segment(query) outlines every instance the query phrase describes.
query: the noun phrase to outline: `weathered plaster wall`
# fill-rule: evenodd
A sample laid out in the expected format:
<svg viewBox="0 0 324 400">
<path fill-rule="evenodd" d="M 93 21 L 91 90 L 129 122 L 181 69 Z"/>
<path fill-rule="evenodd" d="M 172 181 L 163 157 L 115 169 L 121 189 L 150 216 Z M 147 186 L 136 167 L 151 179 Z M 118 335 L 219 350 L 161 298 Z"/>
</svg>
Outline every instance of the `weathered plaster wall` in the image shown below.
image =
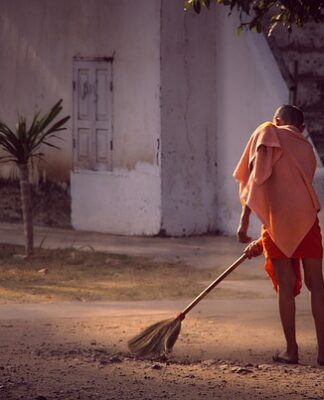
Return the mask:
<svg viewBox="0 0 324 400">
<path fill-rule="evenodd" d="M 135 2 L 127 0 L 69 0 L 60 2 L 49 0 L 2 0 L 1 4 L 0 23 L 0 63 L 1 67 L 0 86 L 1 91 L 0 116 L 13 125 L 16 118 L 17 109 L 27 115 L 32 115 L 37 108 L 46 109 L 61 97 L 64 101 L 64 114 L 72 114 L 73 57 L 113 57 L 113 171 L 100 173 L 78 170 L 72 171 L 71 182 L 72 208 L 72 223 L 75 228 L 123 234 L 156 234 L 160 228 L 160 170 L 159 164 L 160 114 L 160 0 L 139 0 Z M 62 148 L 61 152 L 46 151 L 47 164 L 40 169 L 46 168 L 47 178 L 59 181 L 69 181 L 72 164 L 72 122 L 69 122 L 67 131 L 63 133 L 64 141 L 58 143 Z"/>
<path fill-rule="evenodd" d="M 157 141 L 159 134 L 159 113 L 158 109 L 159 89 L 159 26 L 160 0 L 115 1 L 111 0 L 71 0 L 58 2 L 50 0 L 2 0 L 0 18 L 0 62 L 1 68 L 0 87 L 1 91 L 0 116 L 14 126 L 17 116 L 17 110 L 31 117 L 37 108 L 45 110 L 61 97 L 64 101 L 64 114 L 72 114 L 72 106 L 73 56 L 95 57 L 102 56 L 114 56 L 114 167 L 133 169 L 140 160 L 152 164 L 156 163 Z M 64 142 L 57 142 L 62 148 L 61 152 L 46 150 L 48 163 L 42 168 L 46 168 L 48 177 L 60 181 L 68 181 L 72 164 L 72 124 L 70 120 L 67 131 L 63 133 Z"/>
<path fill-rule="evenodd" d="M 151 235 L 156 234 L 160 231 L 161 210 L 160 139 L 160 1 L 140 1 L 135 3 L 130 1 L 110 2 L 105 15 L 105 26 L 109 28 L 102 43 L 111 50 L 107 53 L 114 54 L 113 71 L 113 140 L 114 144 L 113 159 L 113 171 L 97 173 L 79 170 L 73 172 L 71 178 L 72 204 L 72 222 L 74 227 L 81 230 L 91 230 L 130 235 L 140 234 Z"/>
<path fill-rule="evenodd" d="M 280 105 L 288 101 L 288 91 L 272 54 L 264 37 L 253 33 L 243 32 L 239 38 L 235 34 L 238 21 L 234 14 L 228 19 L 227 10 L 222 6 L 217 6 L 209 12 L 203 12 L 198 16 L 193 13 L 183 15 L 181 5 L 177 8 L 167 2 L 162 2 L 161 70 L 162 100 L 162 227 L 167 233 L 175 235 L 199 233 L 216 230 L 229 234 L 235 234 L 240 212 L 240 204 L 238 198 L 238 187 L 231 174 L 250 135 L 257 125 L 266 120 L 271 120 L 274 110 Z M 256 237 L 259 232 L 259 223 L 252 218 L 251 233 Z M 172 34 L 177 30 L 178 35 Z"/>
<path fill-rule="evenodd" d="M 76 173 L 72 175 L 72 194 L 78 197 L 73 200 L 72 217 L 74 228 L 81 230 L 88 230 L 126 235 L 153 235 L 159 232 L 161 218 L 160 214 L 161 198 L 159 187 L 160 177 L 160 170 L 159 166 L 146 163 L 138 163 L 134 169 L 128 170 L 118 168 L 108 176 L 106 172 L 98 172 L 88 171 L 81 174 Z"/>
<path fill-rule="evenodd" d="M 215 108 L 217 125 L 217 157 L 218 171 L 217 178 L 218 228 L 225 233 L 234 234 L 236 230 L 241 207 L 238 198 L 238 186 L 232 177 L 232 173 L 250 135 L 257 125 L 266 120 L 271 120 L 274 110 L 279 106 L 288 101 L 288 91 L 272 54 L 264 37 L 250 32 L 242 32 L 238 38 L 235 33 L 235 29 L 238 25 L 238 20 L 234 14 L 228 19 L 225 7 L 219 6 L 217 10 L 215 25 L 216 25 L 216 60 L 215 73 L 217 77 L 216 86 L 217 99 Z M 255 237 L 259 234 L 259 225 L 254 219 L 251 226 L 251 231 Z"/>
<path fill-rule="evenodd" d="M 161 62 L 161 127 L 162 149 L 162 228 L 165 233 L 172 235 L 179 235 L 198 234 L 216 230 L 216 217 L 217 213 L 216 194 L 216 110 L 218 106 L 216 99 L 217 88 L 215 66 L 217 41 L 214 11 L 197 16 L 194 12 L 183 13 L 183 1 L 162 1 Z"/>
</svg>

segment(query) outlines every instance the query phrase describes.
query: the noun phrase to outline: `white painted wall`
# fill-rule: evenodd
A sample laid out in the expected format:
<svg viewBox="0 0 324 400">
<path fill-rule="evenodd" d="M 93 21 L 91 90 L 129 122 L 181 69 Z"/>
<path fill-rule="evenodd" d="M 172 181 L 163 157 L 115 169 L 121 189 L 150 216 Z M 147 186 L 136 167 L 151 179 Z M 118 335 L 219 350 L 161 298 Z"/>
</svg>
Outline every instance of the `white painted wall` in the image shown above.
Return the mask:
<svg viewBox="0 0 324 400">
<path fill-rule="evenodd" d="M 160 232 L 161 210 L 161 188 L 159 142 L 160 138 L 160 0 L 130 2 L 130 1 L 109 2 L 110 11 L 105 13 L 105 26 L 109 27 L 101 39 L 103 44 L 112 50 L 107 54 L 114 55 L 113 68 L 113 140 L 114 144 L 112 172 L 90 172 L 82 170 L 74 170 L 71 175 L 72 217 L 73 226 L 80 230 L 90 230 L 129 235 L 152 235 Z"/>
<path fill-rule="evenodd" d="M 161 103 L 162 171 L 162 228 L 168 235 L 184 235 L 205 233 L 216 229 L 217 206 L 216 201 L 216 146 L 216 111 L 217 106 L 216 97 L 217 90 L 215 66 L 216 58 L 216 32 L 215 15 L 214 11 L 197 15 L 192 11 L 183 13 L 183 0 L 175 1 L 162 1 L 161 62 Z"/>
<path fill-rule="evenodd" d="M 216 16 L 216 64 L 215 72 L 217 76 L 216 87 L 217 97 L 215 110 L 216 114 L 217 128 L 217 202 L 218 206 L 217 225 L 220 231 L 229 234 L 234 234 L 237 228 L 241 207 L 238 196 L 238 185 L 231 176 L 250 135 L 259 124 L 267 120 L 272 120 L 272 116 L 276 108 L 283 104 L 288 102 L 288 90 L 266 41 L 264 37 L 255 33 L 243 32 L 237 38 L 235 30 L 238 25 L 238 19 L 233 12 L 232 17 L 227 17 L 228 11 L 226 7 L 218 6 Z M 251 225 L 251 232 L 256 238 L 259 234 L 259 223 L 253 218 Z"/>
<path fill-rule="evenodd" d="M 161 218 L 160 214 L 161 200 L 160 191 L 157 185 L 160 181 L 160 167 L 147 163 L 138 163 L 134 169 L 130 170 L 116 168 L 113 173 L 90 171 L 72 174 L 72 190 L 73 200 L 72 217 L 74 228 L 80 230 L 87 230 L 99 232 L 106 232 L 124 235 L 153 235 L 159 232 Z"/>
<path fill-rule="evenodd" d="M 0 117 L 14 125 L 17 110 L 31 117 L 37 108 L 45 110 L 61 97 L 64 101 L 64 114 L 72 114 L 73 57 L 114 57 L 113 68 L 113 144 L 113 172 L 97 173 L 79 170 L 72 171 L 71 182 L 72 208 L 72 223 L 75 228 L 125 234 L 155 234 L 160 230 L 161 210 L 161 190 L 158 143 L 160 136 L 160 0 L 118 0 L 70 0 L 64 1 L 42 0 L 2 0 L 0 18 L 0 61 L 1 69 L 0 86 L 1 90 Z M 40 175 L 45 170 L 48 178 L 57 181 L 69 181 L 72 165 L 72 119 L 64 135 L 64 142 L 58 142 L 63 151 L 47 151 L 47 164 L 40 167 Z"/>
<path fill-rule="evenodd" d="M 278 106 L 288 101 L 288 90 L 264 37 L 250 32 L 244 32 L 237 38 L 236 31 L 239 22 L 235 14 L 228 18 L 228 9 L 223 6 L 217 6 L 208 12 L 204 11 L 198 16 L 192 12 L 183 15 L 181 0 L 177 6 L 170 2 L 162 2 L 161 71 L 162 95 L 162 227 L 170 235 L 197 234 L 217 230 L 227 234 L 235 234 L 241 210 L 238 195 L 238 187 L 231 175 L 250 135 L 258 124 L 266 120 L 271 120 L 273 113 Z M 256 237 L 259 233 L 259 222 L 252 217 L 251 232 Z"/>
<path fill-rule="evenodd" d="M 69 0 L 65 1 L 39 0 L 2 0 L 0 18 L 0 55 L 1 71 L 0 86 L 2 94 L 0 104 L 0 116 L 12 125 L 17 121 L 17 111 L 31 117 L 36 109 L 45 110 L 61 97 L 64 101 L 64 114 L 72 114 L 72 101 L 73 57 L 78 56 L 97 57 L 114 56 L 114 113 L 115 141 L 114 166 L 120 168 L 134 168 L 139 160 L 155 164 L 157 141 L 159 134 L 159 68 L 160 0 L 139 0 L 135 2 L 128 0 Z M 67 131 L 63 133 L 64 141 L 61 152 L 48 151 L 49 175 L 55 179 L 69 180 L 72 160 L 72 128 L 70 120 Z"/>
</svg>

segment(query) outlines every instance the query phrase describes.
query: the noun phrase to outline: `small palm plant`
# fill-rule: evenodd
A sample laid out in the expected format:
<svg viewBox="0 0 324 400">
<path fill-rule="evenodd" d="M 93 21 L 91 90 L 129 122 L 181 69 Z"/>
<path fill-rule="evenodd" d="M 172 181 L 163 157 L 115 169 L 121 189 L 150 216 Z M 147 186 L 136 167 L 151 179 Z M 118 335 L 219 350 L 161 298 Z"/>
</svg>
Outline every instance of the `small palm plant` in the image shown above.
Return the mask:
<svg viewBox="0 0 324 400">
<path fill-rule="evenodd" d="M 48 113 L 41 115 L 40 112 L 36 113 L 29 128 L 27 128 L 27 122 L 25 117 L 19 115 L 15 131 L 13 131 L 4 123 L 0 120 L 0 147 L 5 151 L 6 155 L 0 157 L 0 163 L 12 162 L 16 164 L 19 170 L 21 199 L 25 238 L 25 248 L 27 258 L 33 254 L 33 217 L 31 193 L 31 185 L 29 179 L 29 171 L 32 159 L 43 159 L 44 153 L 40 150 L 43 145 L 58 149 L 60 148 L 48 141 L 59 136 L 55 134 L 66 129 L 64 125 L 70 117 L 67 116 L 55 122 L 54 121 L 62 109 L 62 99 L 52 107 Z"/>
</svg>

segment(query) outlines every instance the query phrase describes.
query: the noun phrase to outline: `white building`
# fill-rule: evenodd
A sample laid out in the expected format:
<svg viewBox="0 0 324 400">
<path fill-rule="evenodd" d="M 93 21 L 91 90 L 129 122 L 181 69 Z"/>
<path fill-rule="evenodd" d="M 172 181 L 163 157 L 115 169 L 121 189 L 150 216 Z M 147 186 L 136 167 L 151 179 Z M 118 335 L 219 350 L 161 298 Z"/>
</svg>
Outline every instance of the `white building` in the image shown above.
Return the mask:
<svg viewBox="0 0 324 400">
<path fill-rule="evenodd" d="M 217 231 L 230 234 L 235 232 L 240 210 L 237 185 L 232 178 L 232 173 L 249 135 L 260 122 L 270 119 L 275 109 L 288 101 L 288 91 L 266 41 L 263 36 L 248 32 L 236 36 L 237 18 L 229 17 L 227 8 L 218 5 L 198 16 L 193 11 L 183 12 L 183 0 L 28 0 L 0 0 L 0 43 L 1 87 L 0 118 L 15 123 L 17 110 L 31 116 L 37 108 L 46 109 L 61 97 L 64 101 L 64 114 L 72 115 L 59 152 L 47 152 L 47 164 L 39 165 L 39 174 L 53 180 L 71 182 L 72 210 L 72 224 L 77 229 L 131 235 L 153 235 L 163 233 L 170 235 L 186 235 Z"/>
</svg>

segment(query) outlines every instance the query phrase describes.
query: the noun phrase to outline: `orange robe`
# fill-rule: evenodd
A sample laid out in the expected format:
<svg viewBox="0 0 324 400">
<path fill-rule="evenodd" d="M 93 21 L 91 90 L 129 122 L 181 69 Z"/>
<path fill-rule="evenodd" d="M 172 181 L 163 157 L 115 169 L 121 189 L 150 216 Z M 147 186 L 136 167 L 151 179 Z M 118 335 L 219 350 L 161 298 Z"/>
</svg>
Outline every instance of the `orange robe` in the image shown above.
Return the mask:
<svg viewBox="0 0 324 400">
<path fill-rule="evenodd" d="M 266 259 L 266 270 L 274 279 L 274 273 L 270 258 L 294 258 L 296 250 L 313 227 L 320 207 L 319 201 L 313 188 L 312 183 L 316 167 L 316 161 L 312 146 L 295 127 L 289 125 L 281 126 L 275 126 L 270 122 L 266 122 L 258 127 L 252 135 L 233 174 L 240 185 L 240 197 L 242 204 L 246 204 L 257 216 L 263 224 L 262 242 Z M 280 252 L 280 257 L 272 256 L 273 244 Z M 318 248 L 314 250 L 315 257 L 310 258 L 318 258 Z M 296 266 L 296 275 L 300 277 L 300 269 Z M 312 255 L 312 249 L 310 253 L 307 245 L 307 254 Z M 299 257 L 305 257 L 303 252 Z"/>
<path fill-rule="evenodd" d="M 323 254 L 322 237 L 318 219 L 316 219 L 315 223 L 294 252 L 291 257 L 296 277 L 296 281 L 294 291 L 295 296 L 299 294 L 302 286 L 302 279 L 301 274 L 300 259 L 305 258 L 322 258 Z M 273 283 L 273 288 L 278 292 L 278 284 L 274 268 L 271 261 L 273 259 L 282 259 L 287 258 L 280 250 L 272 240 L 266 228 L 263 225 L 262 229 L 260 241 L 262 245 L 264 255 L 266 259 L 265 264 L 265 269 Z"/>
</svg>

